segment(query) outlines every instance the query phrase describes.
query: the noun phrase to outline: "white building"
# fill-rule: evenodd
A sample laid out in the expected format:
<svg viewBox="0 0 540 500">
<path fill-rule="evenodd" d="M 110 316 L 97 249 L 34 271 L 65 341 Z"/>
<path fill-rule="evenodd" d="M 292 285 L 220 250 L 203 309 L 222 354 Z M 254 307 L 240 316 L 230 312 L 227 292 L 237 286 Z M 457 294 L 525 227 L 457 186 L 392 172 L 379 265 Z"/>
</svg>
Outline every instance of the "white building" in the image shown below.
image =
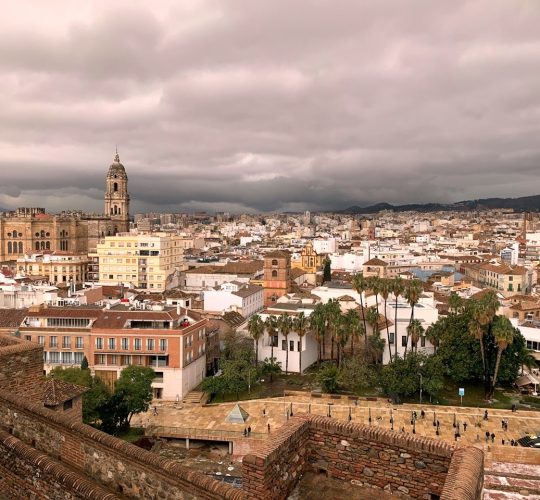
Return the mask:
<svg viewBox="0 0 540 500">
<path fill-rule="evenodd" d="M 336 238 L 317 238 L 313 240 L 313 247 L 317 254 L 328 254 L 336 252 Z"/>
<path fill-rule="evenodd" d="M 264 308 L 264 302 L 263 287 L 249 284 L 238 281 L 234 281 L 221 284 L 218 290 L 207 290 L 203 292 L 204 302 L 204 311 L 218 312 L 223 313 L 231 311 L 235 311 L 247 318 Z"/>
</svg>

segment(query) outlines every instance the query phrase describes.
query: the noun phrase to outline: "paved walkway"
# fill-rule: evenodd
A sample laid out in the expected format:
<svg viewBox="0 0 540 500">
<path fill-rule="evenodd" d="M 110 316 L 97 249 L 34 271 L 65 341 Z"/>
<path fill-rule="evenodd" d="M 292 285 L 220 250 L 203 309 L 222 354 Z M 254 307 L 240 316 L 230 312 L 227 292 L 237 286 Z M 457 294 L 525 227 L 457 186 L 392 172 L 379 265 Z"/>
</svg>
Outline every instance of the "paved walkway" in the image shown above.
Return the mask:
<svg viewBox="0 0 540 500">
<path fill-rule="evenodd" d="M 480 445 L 485 444 L 501 446 L 504 438 L 505 446 L 509 445 L 510 440 L 531 434 L 540 435 L 540 412 L 521 411 L 513 413 L 509 410 L 488 410 L 488 420 L 483 420 L 484 410 L 470 407 L 458 407 L 406 404 L 395 406 L 382 399 L 375 401 L 360 400 L 356 403 L 345 398 L 337 399 L 326 396 L 315 398 L 306 393 L 294 393 L 293 395 L 277 398 L 242 401 L 238 403 L 250 416 L 244 424 L 235 424 L 226 422 L 226 417 L 237 403 L 227 403 L 205 406 L 185 404 L 176 406 L 171 403 L 157 407 L 158 413 L 154 416 L 152 411 L 134 417 L 131 425 L 149 427 L 164 427 L 223 434 L 224 439 L 242 436 L 245 428 L 251 427 L 253 438 L 262 438 L 270 432 L 274 432 L 287 421 L 288 415 L 302 412 L 328 416 L 333 418 L 392 429 L 392 420 L 395 431 L 411 433 L 454 442 L 457 429 L 459 429 L 458 443 Z M 495 433 L 495 439 L 486 443 L 485 432 Z M 508 420 L 508 429 L 504 430 L 501 423 L 503 419 Z M 437 427 L 432 424 L 439 421 L 439 433 L 437 436 Z M 414 411 L 417 417 L 412 425 Z"/>
</svg>

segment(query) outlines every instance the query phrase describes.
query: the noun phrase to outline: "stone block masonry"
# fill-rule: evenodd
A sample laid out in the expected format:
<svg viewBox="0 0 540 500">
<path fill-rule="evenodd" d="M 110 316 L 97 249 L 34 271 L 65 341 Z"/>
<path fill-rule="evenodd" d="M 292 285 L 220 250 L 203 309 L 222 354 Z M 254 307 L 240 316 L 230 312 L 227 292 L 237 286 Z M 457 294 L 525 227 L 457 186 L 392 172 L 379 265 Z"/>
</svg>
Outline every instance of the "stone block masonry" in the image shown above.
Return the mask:
<svg viewBox="0 0 540 500">
<path fill-rule="evenodd" d="M 446 498 L 454 500 L 473 500 L 479 497 L 482 485 L 483 452 L 474 448 L 459 449 L 458 455 L 454 445 L 429 439 L 358 424 L 341 422 L 322 416 L 301 415 L 293 417 L 263 448 L 244 458 L 244 488 L 249 499 L 262 498 L 286 499 L 304 472 L 310 470 L 360 486 L 375 488 L 411 498 Z M 453 472 L 451 477 L 455 479 L 455 471 L 463 472 L 463 464 L 476 464 L 471 473 L 462 475 L 465 485 L 451 497 L 444 487 L 450 467 Z"/>
<path fill-rule="evenodd" d="M 2 458 L 0 466 L 0 494 L 6 494 L 8 498 L 46 498 L 52 500 L 116 500 L 118 496 L 90 480 L 83 478 L 77 473 L 43 453 L 39 452 L 8 433 L 0 430 L 0 454 Z"/>
</svg>

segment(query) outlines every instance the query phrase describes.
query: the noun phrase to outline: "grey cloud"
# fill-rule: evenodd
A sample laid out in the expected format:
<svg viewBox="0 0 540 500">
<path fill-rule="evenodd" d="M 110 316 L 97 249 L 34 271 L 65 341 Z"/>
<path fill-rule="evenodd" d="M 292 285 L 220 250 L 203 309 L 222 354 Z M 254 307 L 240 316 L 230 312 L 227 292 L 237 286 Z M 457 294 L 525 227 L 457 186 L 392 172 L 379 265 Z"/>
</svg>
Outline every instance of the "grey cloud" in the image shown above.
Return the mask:
<svg viewBox="0 0 540 500">
<path fill-rule="evenodd" d="M 243 1 L 163 2 L 153 5 L 127 0 L 113 3 L 95 1 L 85 14 L 41 19 L 37 3 L 27 9 L 24 24 L 0 20 L 0 147 L 0 205 L 32 202 L 58 208 L 79 192 L 85 209 L 100 210 L 104 178 L 116 142 L 129 175 L 134 210 L 176 210 L 226 207 L 236 210 L 332 209 L 356 203 L 448 201 L 481 197 L 538 194 L 535 182 L 540 161 L 540 64 L 540 4 L 524 0 L 461 0 L 449 3 L 418 0 L 261 2 Z"/>
</svg>

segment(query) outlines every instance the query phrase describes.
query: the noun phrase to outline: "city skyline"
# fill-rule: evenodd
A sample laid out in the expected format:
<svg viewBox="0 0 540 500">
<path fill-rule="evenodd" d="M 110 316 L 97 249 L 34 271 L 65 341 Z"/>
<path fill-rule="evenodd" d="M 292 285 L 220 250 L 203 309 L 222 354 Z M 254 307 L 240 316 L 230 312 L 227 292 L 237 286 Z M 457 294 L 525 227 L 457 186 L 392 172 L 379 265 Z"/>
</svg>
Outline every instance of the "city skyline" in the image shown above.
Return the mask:
<svg viewBox="0 0 540 500">
<path fill-rule="evenodd" d="M 130 179 L 134 213 L 150 211 L 175 212 L 199 210 L 241 212 L 329 210 L 376 203 L 452 202 L 469 199 L 534 195 L 540 192 L 534 183 L 540 157 L 538 120 L 540 69 L 534 64 L 540 54 L 540 5 L 527 1 L 476 1 L 455 1 L 451 12 L 446 5 L 430 2 L 330 2 L 254 4 L 250 2 L 164 2 L 152 11 L 142 2 L 93 2 L 83 7 L 60 1 L 45 6 L 39 2 L 21 2 L 0 23 L 2 130 L 0 207 L 43 206 L 52 212 L 73 208 L 102 212 L 103 172 L 112 161 L 116 143 Z"/>
</svg>

